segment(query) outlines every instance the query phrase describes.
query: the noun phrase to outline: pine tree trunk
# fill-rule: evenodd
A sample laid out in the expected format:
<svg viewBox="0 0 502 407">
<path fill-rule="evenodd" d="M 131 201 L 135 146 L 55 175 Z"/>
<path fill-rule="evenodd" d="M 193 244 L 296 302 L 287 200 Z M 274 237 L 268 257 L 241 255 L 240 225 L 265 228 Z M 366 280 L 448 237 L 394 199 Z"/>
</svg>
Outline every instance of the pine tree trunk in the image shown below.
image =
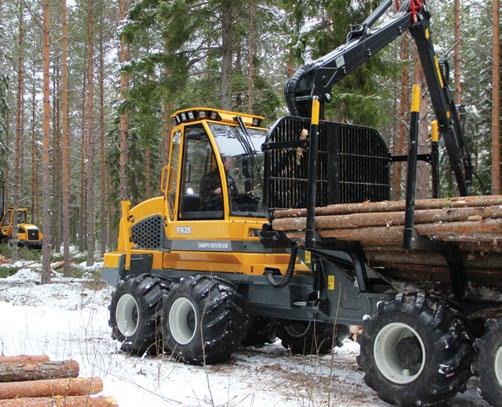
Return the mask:
<svg viewBox="0 0 502 407">
<path fill-rule="evenodd" d="M 224 110 L 232 110 L 231 88 L 233 55 L 232 38 L 232 4 L 231 0 L 223 0 L 221 7 L 222 37 L 222 80 L 221 84 L 222 98 L 221 103 Z"/>
<path fill-rule="evenodd" d="M 255 97 L 254 92 L 255 92 L 254 85 L 254 64 L 255 42 L 255 38 L 256 34 L 255 30 L 256 4 L 256 0 L 250 0 L 249 7 L 249 13 L 248 36 L 248 107 L 247 109 L 248 113 L 254 113 L 254 101 Z"/>
<path fill-rule="evenodd" d="M 31 205 L 31 211 L 33 219 L 33 224 L 38 225 L 39 224 L 38 213 L 38 184 L 37 161 L 37 151 L 36 128 L 36 92 L 35 81 L 33 81 L 32 86 L 32 111 L 31 134 Z M 35 77 L 34 72 L 32 77 Z"/>
<path fill-rule="evenodd" d="M 243 73 L 242 57 L 243 59 L 242 50 L 242 45 L 238 43 L 235 55 L 235 64 L 233 68 L 233 72 L 241 74 Z M 237 90 L 234 97 L 234 103 L 231 109 L 235 109 L 238 111 L 244 110 L 244 97 L 243 92 Z"/>
<path fill-rule="evenodd" d="M 493 33 L 492 48 L 493 61 L 492 70 L 492 194 L 500 194 L 502 190 L 501 179 L 500 175 L 501 171 L 500 162 L 500 139 L 501 135 L 500 130 L 501 110 L 500 91 L 500 56 L 500 0 L 492 0 L 492 29 Z"/>
<path fill-rule="evenodd" d="M 15 143 L 14 168 L 15 169 L 14 178 L 14 198 L 13 207 L 16 208 L 20 206 L 20 202 L 22 186 L 22 148 L 24 128 L 23 118 L 24 102 L 24 53 L 23 49 L 24 43 L 24 27 L 23 4 L 19 1 L 19 12 L 18 16 L 19 22 L 19 28 L 17 58 L 17 80 L 16 103 L 16 127 L 15 132 L 16 136 Z M 13 226 L 12 239 L 14 243 L 14 248 L 17 249 L 17 216 L 13 216 Z M 17 251 L 15 250 L 14 258 L 17 258 Z"/>
<path fill-rule="evenodd" d="M 50 110 L 50 92 L 49 85 L 50 81 L 49 74 L 50 57 L 49 40 L 49 27 L 50 23 L 49 8 L 49 0 L 43 0 L 43 83 L 44 87 L 43 96 L 43 132 L 42 155 L 42 175 L 44 188 L 43 189 L 43 230 L 44 236 L 42 254 L 42 269 L 41 282 L 45 283 L 49 282 L 51 269 L 50 268 L 51 252 L 50 239 L 51 241 L 50 220 L 50 206 L 48 184 L 49 186 L 49 140 Z"/>
<path fill-rule="evenodd" d="M 119 162 L 119 196 L 122 201 L 128 198 L 127 174 L 126 172 L 128 152 L 128 114 L 126 111 L 122 111 L 120 115 L 119 130 L 119 149 L 120 153 Z M 126 98 L 126 94 L 129 86 L 129 74 L 121 70 L 120 77 L 120 101 L 124 102 Z M 129 47 L 123 35 L 120 39 L 119 62 L 123 64 L 128 61 L 130 57 Z M 121 21 L 125 19 L 128 2 L 127 0 L 119 0 L 119 18 Z"/>
<path fill-rule="evenodd" d="M 70 254 L 69 250 L 70 238 L 70 216 L 69 212 L 70 190 L 70 148 L 69 125 L 68 87 L 68 28 L 67 5 L 66 0 L 62 0 L 62 19 L 63 27 L 62 50 L 62 91 L 63 125 L 63 182 L 62 201 L 63 205 L 62 209 L 63 225 L 64 265 L 63 274 L 68 277 L 70 273 Z"/>
<path fill-rule="evenodd" d="M 461 75 L 461 7 L 460 0 L 454 0 L 454 49 L 453 53 L 454 67 L 454 83 L 455 89 L 454 96 L 455 104 L 459 106 L 462 102 Z"/>
<path fill-rule="evenodd" d="M 152 190 L 151 185 L 152 187 L 151 176 L 151 150 L 148 146 L 145 151 L 145 191 L 146 199 L 148 199 L 152 197 Z"/>
<path fill-rule="evenodd" d="M 106 171 L 105 150 L 105 130 L 104 107 L 104 56 L 103 41 L 104 43 L 103 34 L 104 24 L 101 19 L 99 41 L 99 109 L 100 146 L 100 204 L 100 246 L 101 254 L 104 254 L 106 247 L 106 198 L 107 194 L 106 187 L 106 179 L 107 175 Z"/>
<path fill-rule="evenodd" d="M 112 227 L 113 223 L 115 207 L 112 205 L 107 205 L 106 216 L 106 246 L 111 249 L 114 245 L 112 244 L 113 240 L 113 234 L 117 227 Z M 106 185 L 107 191 L 111 191 L 111 177 L 109 173 L 107 173 Z"/>
<path fill-rule="evenodd" d="M 409 107 L 409 70 L 408 66 L 409 52 L 409 41 L 408 36 L 405 32 L 403 36 L 400 49 L 400 58 L 402 63 L 401 76 L 401 86 L 398 118 L 399 124 L 398 137 L 394 144 L 393 155 L 402 155 L 404 154 L 407 125 L 406 120 L 408 116 L 407 114 Z M 402 171 L 403 167 L 402 163 L 396 163 L 393 165 L 392 180 L 392 187 L 393 199 L 397 200 L 401 198 L 401 187 Z"/>
<path fill-rule="evenodd" d="M 94 95 L 94 42 L 93 37 L 94 21 L 93 12 L 94 4 L 93 0 L 88 0 L 87 31 L 88 35 L 87 50 L 87 76 L 88 80 L 87 95 L 87 133 L 88 137 L 87 182 L 87 214 L 86 218 L 87 226 L 87 266 L 92 266 L 94 263 L 95 241 L 95 216 L 94 205 L 95 183 L 94 159 L 95 151 L 94 116 L 94 105 L 93 101 Z"/>
<path fill-rule="evenodd" d="M 86 106 L 87 84 L 87 76 L 84 71 L 83 78 L 82 95 L 81 99 L 82 103 L 81 116 L 81 130 L 80 161 L 80 195 L 79 218 L 79 247 L 80 251 L 85 251 L 87 246 L 86 233 L 86 222 L 85 218 L 86 214 L 86 181 L 87 183 L 85 168 L 85 164 L 87 156 L 86 118 L 87 112 Z"/>
<path fill-rule="evenodd" d="M 55 252 L 59 253 L 61 244 L 61 175 L 61 165 L 60 161 L 61 155 L 60 118 L 59 90 L 60 86 L 59 69 L 59 53 L 54 56 L 53 73 L 53 127 L 51 167 L 52 183 L 53 186 L 52 191 L 53 195 L 52 200 L 52 228 L 51 226 L 53 241 L 52 246 Z"/>
</svg>

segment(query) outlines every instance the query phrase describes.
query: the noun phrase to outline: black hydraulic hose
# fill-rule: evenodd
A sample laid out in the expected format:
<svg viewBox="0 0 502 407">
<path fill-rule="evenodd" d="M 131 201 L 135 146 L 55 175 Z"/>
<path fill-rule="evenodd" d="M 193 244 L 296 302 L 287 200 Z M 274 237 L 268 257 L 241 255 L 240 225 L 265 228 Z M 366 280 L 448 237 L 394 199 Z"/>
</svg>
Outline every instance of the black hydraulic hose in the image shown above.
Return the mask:
<svg viewBox="0 0 502 407">
<path fill-rule="evenodd" d="M 389 7 L 391 7 L 393 0 L 386 0 L 379 4 L 379 5 L 366 19 L 363 23 L 362 25 L 367 27 L 369 28 L 386 12 Z"/>
<path fill-rule="evenodd" d="M 292 280 L 294 274 L 294 270 L 296 262 L 298 248 L 296 245 L 292 247 L 291 252 L 290 258 L 287 270 L 284 276 L 283 276 L 277 281 L 273 275 L 273 270 L 267 270 L 265 273 L 267 280 L 273 287 L 278 288 L 282 288 L 287 286 Z"/>
</svg>

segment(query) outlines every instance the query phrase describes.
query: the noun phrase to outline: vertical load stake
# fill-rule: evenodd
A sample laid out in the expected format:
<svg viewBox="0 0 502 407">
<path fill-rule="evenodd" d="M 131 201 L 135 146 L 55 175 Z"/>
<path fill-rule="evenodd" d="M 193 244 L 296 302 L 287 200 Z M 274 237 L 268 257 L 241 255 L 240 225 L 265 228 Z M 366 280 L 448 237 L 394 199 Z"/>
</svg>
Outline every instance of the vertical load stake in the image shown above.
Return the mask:
<svg viewBox="0 0 502 407">
<path fill-rule="evenodd" d="M 317 187 L 317 166 L 318 144 L 318 131 L 320 119 L 320 102 L 318 96 L 314 96 L 312 100 L 312 107 L 309 140 L 308 170 L 307 203 L 307 217 L 305 241 L 305 246 L 307 250 L 313 248 L 316 240 L 315 235 L 315 212 Z"/>
<path fill-rule="evenodd" d="M 409 144 L 407 174 L 406 191 L 405 220 L 404 238 L 403 244 L 404 248 L 409 249 L 412 247 L 415 239 L 414 232 L 415 208 L 416 185 L 418 150 L 418 131 L 419 117 L 421 98 L 421 90 L 420 85 L 414 83 L 412 90 L 412 98 L 410 124 Z"/>
<path fill-rule="evenodd" d="M 439 142 L 440 136 L 439 129 L 439 125 L 437 120 L 433 120 L 431 124 L 431 156 L 432 178 L 432 198 L 439 198 L 440 192 L 440 186 L 439 163 Z"/>
<path fill-rule="evenodd" d="M 418 150 L 418 130 L 421 92 L 420 85 L 413 85 L 411 110 L 408 161 L 407 178 L 406 186 L 405 223 L 403 242 L 403 247 L 408 250 L 418 249 L 437 252 L 443 255 L 447 261 L 454 293 L 457 299 L 462 299 L 465 294 L 465 289 L 467 282 L 463 260 L 457 245 L 453 243 L 442 243 L 437 241 L 433 242 L 416 234 L 415 229 L 415 205 Z M 432 139 L 433 149 L 432 156 L 434 157 L 434 148 L 436 148 L 439 141 L 439 134 L 437 122 L 432 122 Z M 437 188 L 439 189 L 439 175 L 436 175 Z M 433 169 L 439 167 L 434 164 L 434 158 L 432 162 Z"/>
</svg>

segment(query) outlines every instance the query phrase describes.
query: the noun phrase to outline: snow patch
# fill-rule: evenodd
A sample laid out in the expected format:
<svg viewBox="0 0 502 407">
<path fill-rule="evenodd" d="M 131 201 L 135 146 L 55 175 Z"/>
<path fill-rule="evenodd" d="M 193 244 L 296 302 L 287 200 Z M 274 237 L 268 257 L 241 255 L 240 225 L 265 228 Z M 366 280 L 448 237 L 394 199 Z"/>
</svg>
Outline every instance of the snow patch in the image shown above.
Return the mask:
<svg viewBox="0 0 502 407">
<path fill-rule="evenodd" d="M 40 274 L 34 271 L 33 269 L 29 268 L 24 268 L 22 269 L 21 269 L 13 275 L 6 278 L 6 280 L 11 281 L 40 281 Z"/>
<path fill-rule="evenodd" d="M 259 348 L 251 347 L 239 349 L 228 363 L 202 367 L 185 365 L 174 360 L 168 354 L 157 357 L 132 357 L 120 351 L 120 343 L 111 339 L 108 323 L 111 287 L 96 289 L 95 282 L 83 279 L 56 277 L 51 284 L 38 285 L 38 274 L 26 268 L 19 271 L 16 279 L 0 279 L 0 353 L 5 355 L 45 353 L 54 360 L 72 358 L 79 362 L 82 376 L 100 376 L 104 382 L 104 394 L 114 397 L 121 407 L 152 406 L 196 406 L 283 407 L 314 406 L 325 407 L 329 406 L 346 407 L 383 407 L 389 405 L 378 399 L 374 391 L 364 384 L 362 372 L 358 370 L 355 359 L 359 351 L 359 344 L 349 340 L 331 354 L 320 357 L 313 355 L 304 357 L 292 355 L 279 342 Z M 488 406 L 476 394 L 477 382 L 470 381 L 467 393 L 457 397 L 448 405 L 465 407 Z M 22 279 L 22 274 L 30 278 Z"/>
<path fill-rule="evenodd" d="M 82 270 L 91 271 L 95 271 L 103 268 L 103 262 L 96 262 L 91 266 L 87 266 L 87 262 L 85 261 L 76 265 L 76 267 Z"/>
</svg>

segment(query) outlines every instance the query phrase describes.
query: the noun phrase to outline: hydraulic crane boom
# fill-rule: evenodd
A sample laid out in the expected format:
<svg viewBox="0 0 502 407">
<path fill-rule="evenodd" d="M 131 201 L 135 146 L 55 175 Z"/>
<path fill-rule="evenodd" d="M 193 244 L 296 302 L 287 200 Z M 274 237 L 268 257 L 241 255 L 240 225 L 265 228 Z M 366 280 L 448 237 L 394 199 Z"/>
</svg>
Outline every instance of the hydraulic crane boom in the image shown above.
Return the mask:
<svg viewBox="0 0 502 407">
<path fill-rule="evenodd" d="M 314 98 L 320 102 L 320 110 L 323 111 L 323 104 L 330 101 L 333 86 L 406 31 L 409 31 L 415 42 L 428 87 L 433 108 L 439 124 L 440 133 L 444 140 L 451 167 L 456 179 L 460 195 L 469 195 L 472 178 L 472 165 L 469 151 L 466 144 L 451 90 L 441 69 L 439 60 L 434 50 L 430 28 L 430 15 L 424 0 L 407 0 L 402 3 L 397 14 L 379 27 L 374 29 L 372 27 L 392 4 L 393 0 L 384 0 L 362 24 L 354 27 L 348 34 L 346 43 L 324 56 L 307 65 L 300 67 L 285 84 L 285 97 L 291 116 L 311 117 Z"/>
</svg>

